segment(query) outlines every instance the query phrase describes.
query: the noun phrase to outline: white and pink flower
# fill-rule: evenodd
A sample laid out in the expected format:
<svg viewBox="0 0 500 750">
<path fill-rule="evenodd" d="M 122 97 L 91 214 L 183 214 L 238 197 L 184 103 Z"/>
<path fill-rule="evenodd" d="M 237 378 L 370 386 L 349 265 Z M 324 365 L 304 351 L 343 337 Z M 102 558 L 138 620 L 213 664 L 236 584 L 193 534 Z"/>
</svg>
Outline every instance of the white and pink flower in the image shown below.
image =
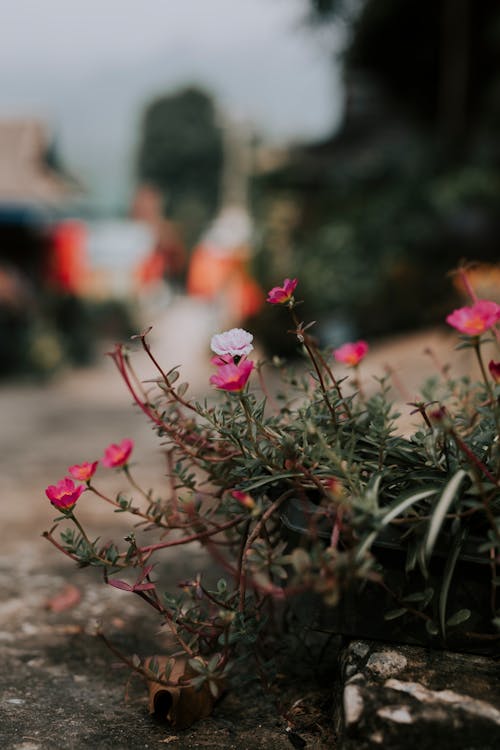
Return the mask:
<svg viewBox="0 0 500 750">
<path fill-rule="evenodd" d="M 214 359 L 214 365 L 227 364 L 233 361 L 247 356 L 253 349 L 253 335 L 245 330 L 240 328 L 234 328 L 227 331 L 214 335 L 211 340 L 211 349 L 219 357 Z"/>
</svg>

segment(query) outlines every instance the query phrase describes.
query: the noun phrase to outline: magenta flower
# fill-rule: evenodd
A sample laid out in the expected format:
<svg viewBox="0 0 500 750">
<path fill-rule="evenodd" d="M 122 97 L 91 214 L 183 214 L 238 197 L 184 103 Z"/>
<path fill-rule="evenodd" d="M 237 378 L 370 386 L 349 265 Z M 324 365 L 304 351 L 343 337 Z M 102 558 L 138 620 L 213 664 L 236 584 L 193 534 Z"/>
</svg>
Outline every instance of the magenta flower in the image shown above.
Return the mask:
<svg viewBox="0 0 500 750">
<path fill-rule="evenodd" d="M 286 278 L 283 283 L 283 286 L 279 287 L 274 287 L 268 292 L 268 296 L 266 301 L 272 304 L 285 304 L 291 301 L 298 282 L 297 278 L 293 279 Z"/>
<path fill-rule="evenodd" d="M 491 376 L 495 382 L 496 383 L 500 383 L 500 362 L 496 362 L 492 360 L 491 360 L 488 365 Z"/>
<path fill-rule="evenodd" d="M 79 465 L 74 465 L 68 468 L 69 473 L 71 474 L 73 478 L 83 482 L 89 482 L 96 470 L 99 462 L 98 461 L 90 462 L 86 461 Z"/>
<path fill-rule="evenodd" d="M 234 358 L 239 358 L 247 356 L 253 349 L 252 340 L 253 342 L 253 335 L 245 330 L 240 328 L 233 328 L 233 329 L 214 335 L 211 340 L 211 348 L 213 352 L 219 356 L 219 358 L 214 358 L 213 362 L 218 365 L 230 363 Z"/>
<path fill-rule="evenodd" d="M 126 465 L 133 448 L 134 444 L 131 439 L 125 439 L 119 444 L 111 444 L 106 449 L 102 461 L 103 465 L 109 468 L 118 468 Z"/>
<path fill-rule="evenodd" d="M 249 493 L 238 490 L 234 490 L 231 492 L 231 496 L 238 501 L 241 505 L 250 510 L 253 510 L 255 507 L 255 502 Z"/>
<path fill-rule="evenodd" d="M 367 354 L 369 347 L 366 341 L 362 340 L 355 342 L 348 342 L 336 349 L 335 349 L 333 353 L 336 360 L 350 367 L 356 367 Z"/>
<path fill-rule="evenodd" d="M 45 491 L 46 495 L 52 504 L 60 511 L 66 513 L 72 510 L 80 496 L 86 490 L 83 485 L 76 486 L 71 478 L 65 477 L 56 484 L 48 486 Z"/>
<path fill-rule="evenodd" d="M 210 377 L 210 383 L 219 389 L 228 391 L 237 392 L 242 391 L 245 386 L 254 367 L 254 363 L 248 360 L 243 359 L 237 365 L 233 362 L 219 366 L 217 373 Z"/>
<path fill-rule="evenodd" d="M 479 336 L 497 323 L 500 319 L 500 305 L 492 301 L 484 300 L 479 300 L 472 305 L 460 308 L 455 310 L 446 317 L 446 322 L 453 327 L 462 333 L 471 336 Z"/>
</svg>

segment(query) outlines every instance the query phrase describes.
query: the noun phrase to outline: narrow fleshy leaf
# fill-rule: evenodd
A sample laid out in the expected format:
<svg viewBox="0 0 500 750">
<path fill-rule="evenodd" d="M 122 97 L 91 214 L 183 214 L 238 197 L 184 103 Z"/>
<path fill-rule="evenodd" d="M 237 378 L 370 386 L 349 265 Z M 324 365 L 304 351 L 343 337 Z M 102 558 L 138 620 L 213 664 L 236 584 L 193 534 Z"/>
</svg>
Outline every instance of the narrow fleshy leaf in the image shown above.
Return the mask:
<svg viewBox="0 0 500 750">
<path fill-rule="evenodd" d="M 432 620 L 427 620 L 425 626 L 426 630 L 431 636 L 435 636 L 439 634 L 439 629 L 435 622 L 431 621 Z"/>
<path fill-rule="evenodd" d="M 457 495 L 460 486 L 467 474 L 463 469 L 459 469 L 447 484 L 435 508 L 430 521 L 424 548 L 426 558 L 429 559 L 432 554 L 436 540 L 441 528 L 446 515 L 450 507 Z"/>
<path fill-rule="evenodd" d="M 188 389 L 190 383 L 184 382 L 178 386 L 176 390 L 177 394 L 180 398 L 182 398 Z"/>
<path fill-rule="evenodd" d="M 380 524 L 380 528 L 384 527 L 408 508 L 417 502 L 431 496 L 437 492 L 437 489 L 429 489 L 411 495 L 396 503 L 382 518 Z M 368 551 L 378 535 L 379 531 L 372 531 L 366 538 L 359 548 L 357 554 L 358 558 L 361 558 Z"/>
<path fill-rule="evenodd" d="M 455 535 L 448 555 L 443 575 L 439 596 L 438 610 L 439 614 L 439 622 L 442 636 L 445 637 L 446 633 L 446 610 L 449 590 L 453 576 L 456 564 L 463 542 L 465 535 L 464 530 L 460 530 Z"/>
<path fill-rule="evenodd" d="M 471 614 L 471 610 L 467 609 L 461 609 L 448 618 L 446 625 L 449 627 L 456 626 L 465 622 L 470 618 Z"/>
<path fill-rule="evenodd" d="M 384 618 L 384 620 L 388 621 L 396 619 L 406 614 L 407 610 L 406 608 L 400 608 L 392 610 L 391 610 L 385 613 Z"/>
<path fill-rule="evenodd" d="M 124 581 L 117 579 L 108 579 L 107 582 L 110 585 L 114 587 L 122 590 L 131 591 L 133 590 L 133 587 L 128 583 Z"/>
<path fill-rule="evenodd" d="M 435 487 L 434 489 L 424 490 L 409 496 L 395 505 L 391 509 L 382 519 L 381 526 L 385 526 L 409 507 L 419 501 L 431 496 L 438 491 Z"/>
<path fill-rule="evenodd" d="M 131 586 L 131 590 L 135 592 L 138 591 L 144 591 L 151 590 L 155 589 L 155 584 L 151 582 L 147 582 L 149 583 L 145 583 L 135 584 L 132 588 Z"/>
<path fill-rule="evenodd" d="M 268 484 L 284 479 L 298 477 L 302 474 L 295 472 L 285 472 L 287 473 L 276 474 L 270 475 L 266 477 L 261 478 L 255 481 L 248 485 L 245 485 L 244 490 L 248 492 L 249 491 Z"/>
</svg>

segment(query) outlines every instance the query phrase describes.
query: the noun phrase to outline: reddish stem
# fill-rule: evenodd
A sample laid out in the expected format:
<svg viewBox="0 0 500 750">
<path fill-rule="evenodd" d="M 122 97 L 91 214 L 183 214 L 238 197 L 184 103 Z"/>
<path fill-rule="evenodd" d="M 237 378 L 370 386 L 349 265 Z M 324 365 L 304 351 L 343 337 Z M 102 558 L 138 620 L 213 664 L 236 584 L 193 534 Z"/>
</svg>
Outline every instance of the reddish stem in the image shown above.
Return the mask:
<svg viewBox="0 0 500 750">
<path fill-rule="evenodd" d="M 238 517 L 224 524 L 218 525 L 215 529 L 202 531 L 195 534 L 168 542 L 164 542 L 156 544 L 138 548 L 136 554 L 149 554 L 159 549 L 182 545 L 194 541 L 199 541 L 208 538 L 237 525 L 244 519 L 244 516 L 238 516 Z"/>
</svg>

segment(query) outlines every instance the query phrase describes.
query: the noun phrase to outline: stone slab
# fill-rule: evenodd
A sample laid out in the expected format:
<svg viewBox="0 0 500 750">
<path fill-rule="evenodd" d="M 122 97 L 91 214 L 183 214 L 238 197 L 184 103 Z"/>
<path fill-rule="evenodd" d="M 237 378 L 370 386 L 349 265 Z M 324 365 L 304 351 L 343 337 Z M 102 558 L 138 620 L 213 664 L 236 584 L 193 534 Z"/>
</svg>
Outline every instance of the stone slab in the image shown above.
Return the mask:
<svg viewBox="0 0 500 750">
<path fill-rule="evenodd" d="M 342 653 L 340 665 L 341 687 L 336 707 L 339 738 L 339 750 L 394 750 L 414 748 L 422 750 L 497 750 L 500 746 L 500 664 L 496 658 L 369 641 L 352 640 Z"/>
</svg>

